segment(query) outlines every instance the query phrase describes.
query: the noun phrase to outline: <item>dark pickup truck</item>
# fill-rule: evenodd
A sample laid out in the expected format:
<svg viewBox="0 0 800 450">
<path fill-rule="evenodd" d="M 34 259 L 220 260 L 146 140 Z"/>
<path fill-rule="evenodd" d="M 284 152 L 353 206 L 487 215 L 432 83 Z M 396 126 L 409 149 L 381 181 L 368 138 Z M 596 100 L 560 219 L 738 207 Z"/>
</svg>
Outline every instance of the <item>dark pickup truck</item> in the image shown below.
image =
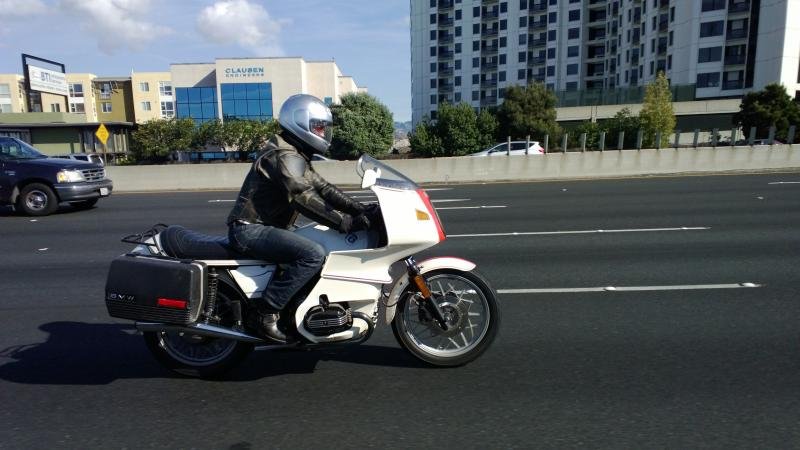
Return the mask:
<svg viewBox="0 0 800 450">
<path fill-rule="evenodd" d="M 61 202 L 67 202 L 78 208 L 90 208 L 102 197 L 110 196 L 113 188 L 113 182 L 106 177 L 103 165 L 86 162 L 64 159 L 49 158 L 28 144 L 15 138 L 0 136 L 0 205 L 14 205 L 17 211 L 36 216 L 43 216 L 55 212 Z"/>
</svg>

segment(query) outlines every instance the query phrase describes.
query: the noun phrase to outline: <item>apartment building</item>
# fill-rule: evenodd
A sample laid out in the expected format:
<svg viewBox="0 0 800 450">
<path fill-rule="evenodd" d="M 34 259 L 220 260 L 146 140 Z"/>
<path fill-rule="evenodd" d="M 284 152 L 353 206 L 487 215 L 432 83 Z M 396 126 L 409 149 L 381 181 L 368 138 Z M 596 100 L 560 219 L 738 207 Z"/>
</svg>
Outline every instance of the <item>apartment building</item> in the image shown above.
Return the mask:
<svg viewBox="0 0 800 450">
<path fill-rule="evenodd" d="M 800 94 L 800 24 L 789 19 L 800 17 L 800 0 L 411 0 L 412 107 L 414 123 L 426 115 L 434 117 L 439 102 L 468 102 L 476 108 L 494 107 L 501 103 L 507 86 L 539 82 L 560 93 L 621 91 L 645 85 L 663 71 L 674 85 L 689 88 L 689 100 L 738 97 L 772 82 L 782 82 L 790 92 Z"/>
<path fill-rule="evenodd" d="M 67 100 L 68 104 L 68 112 L 75 114 L 84 114 L 87 122 L 97 122 L 98 118 L 95 92 L 93 88 L 93 81 L 97 78 L 94 74 L 84 73 L 67 73 L 66 77 L 68 85 L 69 93 Z"/>
<path fill-rule="evenodd" d="M 357 86 L 352 77 L 344 75 L 334 61 L 308 62 L 298 57 L 278 57 L 274 58 L 237 58 L 217 59 L 212 63 L 171 64 L 171 78 L 174 88 L 177 118 L 191 118 L 200 123 L 216 119 L 237 118 L 255 120 L 266 120 L 276 117 L 282 104 L 289 96 L 300 93 L 312 94 L 330 104 L 338 102 L 343 94 L 366 90 Z"/>
<path fill-rule="evenodd" d="M 170 72 L 132 72 L 131 78 L 133 98 L 132 99 L 136 123 L 141 123 L 155 119 L 167 119 L 175 116 L 175 105 Z"/>
<path fill-rule="evenodd" d="M 27 111 L 24 84 L 24 77 L 16 74 L 0 74 L 0 113 L 19 113 Z"/>
<path fill-rule="evenodd" d="M 92 80 L 92 88 L 95 99 L 95 103 L 97 110 L 97 117 L 99 122 L 135 122 L 135 115 L 133 99 L 133 89 L 131 77 L 97 77 Z"/>
</svg>

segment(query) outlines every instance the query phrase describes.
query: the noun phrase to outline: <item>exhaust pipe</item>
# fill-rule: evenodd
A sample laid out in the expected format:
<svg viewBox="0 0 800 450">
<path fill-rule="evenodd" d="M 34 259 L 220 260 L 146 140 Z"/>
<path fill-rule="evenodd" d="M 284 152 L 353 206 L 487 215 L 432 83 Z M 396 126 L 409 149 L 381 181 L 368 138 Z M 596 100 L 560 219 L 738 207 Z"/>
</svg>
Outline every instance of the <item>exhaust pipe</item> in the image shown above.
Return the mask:
<svg viewBox="0 0 800 450">
<path fill-rule="evenodd" d="M 231 339 L 243 342 L 257 344 L 266 342 L 263 339 L 230 329 L 202 323 L 197 323 L 189 325 L 179 325 L 160 323 L 153 323 L 137 322 L 135 325 L 138 330 L 144 332 L 154 332 L 165 331 L 185 333 L 190 334 L 213 338 L 218 338 Z"/>
</svg>

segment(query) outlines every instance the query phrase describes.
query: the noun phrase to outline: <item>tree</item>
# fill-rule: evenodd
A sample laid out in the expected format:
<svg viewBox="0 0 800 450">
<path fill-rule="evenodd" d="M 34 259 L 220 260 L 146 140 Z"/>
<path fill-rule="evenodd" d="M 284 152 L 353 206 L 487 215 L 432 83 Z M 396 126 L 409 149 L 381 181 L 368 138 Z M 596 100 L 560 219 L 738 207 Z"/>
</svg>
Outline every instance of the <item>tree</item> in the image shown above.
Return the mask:
<svg viewBox="0 0 800 450">
<path fill-rule="evenodd" d="M 498 122 L 494 114 L 493 114 L 488 110 L 482 109 L 476 118 L 476 123 L 478 135 L 477 145 L 479 149 L 487 148 L 491 146 L 495 143 L 495 137 L 497 133 L 498 126 Z"/>
<path fill-rule="evenodd" d="M 442 156 L 442 149 L 441 142 L 437 134 L 435 126 L 426 115 L 422 120 L 412 131 L 409 135 L 409 142 L 414 153 L 420 156 L 433 157 L 438 156 Z"/>
<path fill-rule="evenodd" d="M 353 159 L 359 157 L 362 152 L 375 156 L 383 156 L 391 150 L 394 140 L 394 124 L 392 114 L 388 108 L 374 97 L 366 93 L 350 93 L 341 97 L 341 103 L 332 106 L 334 128 L 331 154 L 338 159 Z"/>
<path fill-rule="evenodd" d="M 655 81 L 647 86 L 644 99 L 643 108 L 640 112 L 639 117 L 643 131 L 643 146 L 647 148 L 655 146 L 656 138 L 656 134 L 660 132 L 660 149 L 669 145 L 669 136 L 675 131 L 676 120 L 672 104 L 672 96 L 668 81 L 663 72 L 659 72 Z"/>
<path fill-rule="evenodd" d="M 624 136 L 623 147 L 628 149 L 635 148 L 638 131 L 641 127 L 641 121 L 639 117 L 633 116 L 628 108 L 623 108 L 610 119 L 603 121 L 599 126 L 607 132 L 606 138 L 607 148 L 617 148 L 619 133 L 624 131 Z"/>
<path fill-rule="evenodd" d="M 511 86 L 506 89 L 503 103 L 498 107 L 497 116 L 501 137 L 509 136 L 513 139 L 525 139 L 528 135 L 533 139 L 541 139 L 544 134 L 549 134 L 552 138 L 561 134 L 561 130 L 556 121 L 556 111 L 557 99 L 554 93 L 539 82 L 525 86 Z"/>
<path fill-rule="evenodd" d="M 136 160 L 165 161 L 173 152 L 185 150 L 192 146 L 195 129 L 193 119 L 177 119 L 173 118 L 168 120 L 160 119 L 154 119 L 139 125 L 138 129 L 132 133 L 133 142 L 132 151 Z"/>
<path fill-rule="evenodd" d="M 749 136 L 751 127 L 756 127 L 757 137 L 766 138 L 769 132 L 769 128 L 774 125 L 777 129 L 775 137 L 780 140 L 786 140 L 789 126 L 793 125 L 800 126 L 800 106 L 790 98 L 783 84 L 775 83 L 766 86 L 763 90 L 746 94 L 742 101 L 739 112 L 734 115 L 734 124 L 741 127 L 746 136 Z"/>
<path fill-rule="evenodd" d="M 278 132 L 279 126 L 275 120 L 260 121 L 231 119 L 227 119 L 222 125 L 218 137 L 218 142 L 228 150 L 235 150 L 240 152 L 239 158 L 243 160 L 247 158 L 248 154 L 262 150 L 269 139 L 270 139 Z"/>
<path fill-rule="evenodd" d="M 569 138 L 571 147 L 580 147 L 580 137 L 584 132 L 586 135 L 586 142 L 585 144 L 587 149 L 599 149 L 600 132 L 605 131 L 597 122 L 586 121 L 569 131 Z M 606 138 L 606 142 L 608 142 L 608 138 Z"/>
</svg>

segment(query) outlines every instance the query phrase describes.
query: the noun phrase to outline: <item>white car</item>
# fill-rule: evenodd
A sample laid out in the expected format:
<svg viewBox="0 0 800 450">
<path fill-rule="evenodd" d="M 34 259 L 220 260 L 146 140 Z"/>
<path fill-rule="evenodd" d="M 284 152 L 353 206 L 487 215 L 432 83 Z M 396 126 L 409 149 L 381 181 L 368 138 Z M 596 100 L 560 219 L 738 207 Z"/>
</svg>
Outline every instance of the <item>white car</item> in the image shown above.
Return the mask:
<svg viewBox="0 0 800 450">
<path fill-rule="evenodd" d="M 544 148 L 540 145 L 538 141 L 530 141 L 527 153 L 526 152 L 526 141 L 512 141 L 511 146 L 510 155 L 544 155 Z M 504 142 L 479 152 L 468 155 L 471 156 L 478 157 L 487 156 L 505 156 L 509 154 L 508 149 L 508 143 Z"/>
</svg>

